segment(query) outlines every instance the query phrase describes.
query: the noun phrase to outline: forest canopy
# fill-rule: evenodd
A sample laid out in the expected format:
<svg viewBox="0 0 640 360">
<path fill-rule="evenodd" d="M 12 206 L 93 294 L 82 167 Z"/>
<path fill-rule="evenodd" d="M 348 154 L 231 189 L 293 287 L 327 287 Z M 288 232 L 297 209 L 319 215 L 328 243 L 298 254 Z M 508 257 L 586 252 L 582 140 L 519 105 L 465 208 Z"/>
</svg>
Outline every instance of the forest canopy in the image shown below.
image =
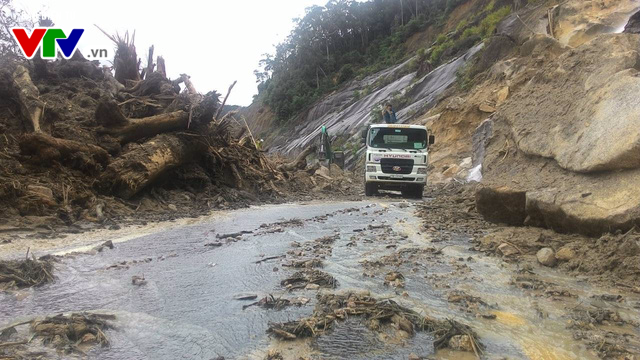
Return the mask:
<svg viewBox="0 0 640 360">
<path fill-rule="evenodd" d="M 356 76 L 369 74 L 401 61 L 406 55 L 403 44 L 412 35 L 445 19 L 446 15 L 466 0 L 370 0 L 365 2 L 350 0 L 331 0 L 326 5 L 307 8 L 305 16 L 294 20 L 294 28 L 285 41 L 276 46 L 275 54 L 267 54 L 260 62 L 261 69 L 255 71 L 258 83 L 259 98 L 274 111 L 280 123 L 287 121 L 324 94 Z"/>
</svg>

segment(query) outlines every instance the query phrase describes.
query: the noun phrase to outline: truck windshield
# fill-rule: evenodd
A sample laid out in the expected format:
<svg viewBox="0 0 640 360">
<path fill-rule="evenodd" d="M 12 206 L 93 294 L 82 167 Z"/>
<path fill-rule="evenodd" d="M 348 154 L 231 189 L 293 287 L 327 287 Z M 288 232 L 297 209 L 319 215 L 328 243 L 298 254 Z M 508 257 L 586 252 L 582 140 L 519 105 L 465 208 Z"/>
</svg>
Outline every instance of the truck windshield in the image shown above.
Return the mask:
<svg viewBox="0 0 640 360">
<path fill-rule="evenodd" d="M 427 145 L 427 133 L 425 129 L 405 128 L 371 128 L 369 136 L 369 146 L 375 148 L 408 149 L 413 149 L 418 150 L 425 149 Z"/>
</svg>

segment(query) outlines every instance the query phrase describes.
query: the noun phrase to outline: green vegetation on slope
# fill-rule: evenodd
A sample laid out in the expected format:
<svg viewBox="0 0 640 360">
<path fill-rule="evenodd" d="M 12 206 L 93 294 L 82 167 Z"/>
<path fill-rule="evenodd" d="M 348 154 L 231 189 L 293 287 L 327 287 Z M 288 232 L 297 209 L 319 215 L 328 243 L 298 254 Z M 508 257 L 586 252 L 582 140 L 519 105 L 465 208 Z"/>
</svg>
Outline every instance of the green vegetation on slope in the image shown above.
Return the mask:
<svg viewBox="0 0 640 360">
<path fill-rule="evenodd" d="M 325 6 L 314 6 L 307 9 L 304 17 L 296 20 L 294 29 L 284 42 L 278 45 L 274 55 L 266 54 L 260 64 L 261 70 L 255 72 L 259 85 L 259 99 L 273 110 L 279 122 L 283 123 L 292 118 L 325 94 L 337 88 L 342 84 L 357 77 L 362 77 L 384 69 L 409 57 L 404 44 L 413 35 L 432 25 L 442 29 L 449 14 L 459 5 L 471 0 L 370 0 L 365 2 L 350 0 L 332 0 Z M 512 10 L 510 6 L 497 6 L 510 1 L 502 0 L 477 0 L 484 6 L 458 23 L 455 33 L 440 35 L 432 48 L 421 50 L 419 59 L 412 63 L 410 69 L 431 68 L 467 49 L 493 33 L 498 22 Z"/>
</svg>

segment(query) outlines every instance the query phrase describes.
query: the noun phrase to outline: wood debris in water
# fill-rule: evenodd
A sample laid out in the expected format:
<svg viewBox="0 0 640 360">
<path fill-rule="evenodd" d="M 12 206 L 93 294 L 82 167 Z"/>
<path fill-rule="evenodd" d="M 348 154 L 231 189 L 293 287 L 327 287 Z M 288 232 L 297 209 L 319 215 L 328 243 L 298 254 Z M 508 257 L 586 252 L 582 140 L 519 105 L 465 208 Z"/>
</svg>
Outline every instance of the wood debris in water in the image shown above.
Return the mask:
<svg viewBox="0 0 640 360">
<path fill-rule="evenodd" d="M 40 340 L 43 345 L 53 348 L 60 353 L 86 355 L 86 351 L 95 346 L 108 347 L 110 343 L 104 331 L 113 327 L 109 322 L 115 319 L 115 315 L 87 313 L 72 313 L 70 314 L 61 314 L 41 319 L 35 319 L 14 324 L 0 330 L 1 338 L 4 342 L 0 343 L 0 359 L 28 359 L 51 358 L 47 353 L 31 347 L 36 346 Z M 29 325 L 30 334 L 28 338 L 20 339 L 16 327 Z M 35 349 L 39 352 L 31 351 Z"/>
<path fill-rule="evenodd" d="M 334 277 L 327 273 L 319 270 L 311 269 L 304 269 L 306 270 L 299 271 L 295 273 L 290 277 L 282 281 L 281 285 L 286 287 L 287 289 L 291 290 L 307 288 L 312 289 L 316 289 L 320 287 L 329 288 L 337 288 L 338 282 Z"/>
<path fill-rule="evenodd" d="M 481 346 L 477 336 L 470 327 L 453 320 L 441 320 L 426 316 L 404 307 L 389 299 L 377 299 L 366 294 L 345 293 L 347 294 L 326 294 L 318 296 L 318 302 L 311 317 L 280 323 L 273 322 L 269 324 L 268 333 L 282 340 L 292 340 L 302 338 L 319 336 L 330 330 L 336 321 L 354 317 L 363 317 L 369 325 L 373 324 L 377 326 L 369 326 L 373 330 L 380 330 L 381 326 L 392 325 L 412 335 L 417 331 L 428 331 L 434 336 L 434 349 L 447 348 L 452 337 L 464 335 L 469 337 L 477 350 L 481 352 Z"/>
<path fill-rule="evenodd" d="M 18 260 L 0 261 L 0 290 L 4 290 L 14 288 L 23 288 L 39 286 L 54 280 L 53 275 L 53 265 L 51 261 L 47 260 L 38 260 L 34 258 L 30 259 L 28 258 L 24 260 Z"/>
</svg>

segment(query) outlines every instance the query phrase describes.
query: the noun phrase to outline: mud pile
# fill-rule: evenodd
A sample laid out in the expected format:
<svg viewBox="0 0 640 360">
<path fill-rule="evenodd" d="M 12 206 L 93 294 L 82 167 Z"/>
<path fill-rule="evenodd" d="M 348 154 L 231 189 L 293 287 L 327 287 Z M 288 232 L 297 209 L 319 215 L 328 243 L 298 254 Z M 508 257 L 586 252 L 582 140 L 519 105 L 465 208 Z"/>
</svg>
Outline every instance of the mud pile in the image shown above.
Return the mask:
<svg viewBox="0 0 640 360">
<path fill-rule="evenodd" d="M 108 70 L 81 58 L 51 62 L 36 59 L 26 63 L 5 63 L 0 71 L 0 188 L 3 215 L 0 224 L 3 232 L 39 227 L 50 236 L 57 229 L 81 230 L 95 225 L 118 228 L 123 220 L 133 218 L 137 221 L 159 220 L 204 214 L 211 210 L 244 206 L 252 203 L 282 201 L 300 197 L 330 196 L 335 191 L 349 192 L 348 174 L 321 179 L 321 187 L 317 189 L 315 168 L 308 171 L 305 159 L 289 165 L 287 159 L 273 160 L 265 157 L 246 128 L 233 118 L 233 113 L 221 116 L 218 94 L 213 92 L 204 95 L 195 92 L 186 75 L 174 80 L 167 79 L 163 72 L 155 71 L 142 80 L 118 82 Z"/>
</svg>

